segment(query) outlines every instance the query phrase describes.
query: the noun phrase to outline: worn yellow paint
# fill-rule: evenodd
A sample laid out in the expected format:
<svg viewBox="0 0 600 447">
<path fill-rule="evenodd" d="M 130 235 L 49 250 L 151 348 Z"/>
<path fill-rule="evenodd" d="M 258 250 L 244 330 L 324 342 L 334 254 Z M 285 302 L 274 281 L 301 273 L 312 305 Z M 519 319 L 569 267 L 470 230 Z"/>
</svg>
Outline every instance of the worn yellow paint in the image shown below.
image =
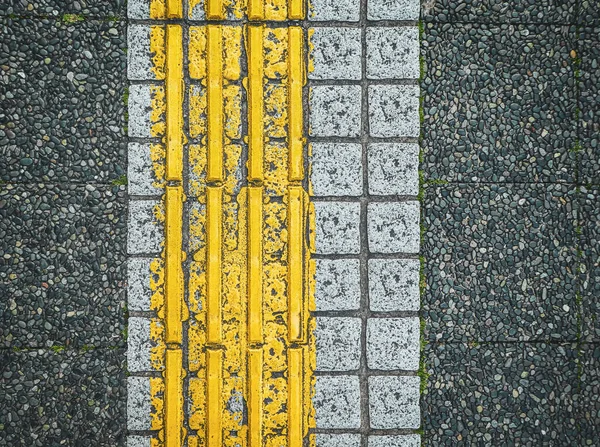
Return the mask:
<svg viewBox="0 0 600 447">
<path fill-rule="evenodd" d="M 288 391 L 288 404 L 289 408 L 288 415 L 288 447 L 302 447 L 305 433 L 303 431 L 303 405 L 302 401 L 303 391 L 303 353 L 302 348 L 290 348 L 288 352 L 288 380 L 289 384 Z"/>
<path fill-rule="evenodd" d="M 249 148 L 248 179 L 251 181 L 262 181 L 263 177 L 263 146 L 264 142 L 263 129 L 263 26 L 248 26 L 248 118 Z"/>
<path fill-rule="evenodd" d="M 305 0 L 289 0 L 288 9 L 288 18 L 294 20 L 302 20 L 305 15 L 304 8 L 304 4 Z"/>
<path fill-rule="evenodd" d="M 223 120 L 223 90 L 222 67 L 222 36 L 221 27 L 216 25 L 208 25 L 207 52 L 208 64 L 207 83 L 208 93 L 207 97 L 208 117 L 208 124 L 207 128 L 208 138 L 208 170 L 207 177 L 209 181 L 222 181 Z"/>
<path fill-rule="evenodd" d="M 289 53 L 288 60 L 289 98 L 288 102 L 289 112 L 289 149 L 290 153 L 289 168 L 289 177 L 291 181 L 295 181 L 302 180 L 304 176 L 303 171 L 303 117 L 302 88 L 304 83 L 303 42 L 303 30 L 299 27 L 289 27 Z"/>
<path fill-rule="evenodd" d="M 167 18 L 172 19 L 177 19 L 182 18 L 183 14 L 183 9 L 182 0 L 167 0 Z"/>
<path fill-rule="evenodd" d="M 248 20 L 264 20 L 264 0 L 248 0 Z"/>
<path fill-rule="evenodd" d="M 206 0 L 206 15 L 207 19 L 212 20 L 222 20 L 225 18 L 224 13 L 224 6 L 222 0 Z"/>
<path fill-rule="evenodd" d="M 165 18 L 166 14 L 166 7 L 165 0 L 150 0 L 149 11 L 149 15 L 151 19 L 161 19 Z"/>
<path fill-rule="evenodd" d="M 262 309 L 262 286 L 263 282 L 262 275 L 262 217 L 263 187 L 249 187 L 248 192 L 248 297 L 248 341 L 251 343 L 259 343 L 263 341 L 262 332 L 263 328 Z"/>
<path fill-rule="evenodd" d="M 167 149 L 166 172 L 168 181 L 181 181 L 182 177 L 183 155 L 183 72 L 182 66 L 183 62 L 183 46 L 182 29 L 180 25 L 167 25 L 166 34 L 167 46 L 166 89 L 166 123 L 167 133 L 166 137 Z"/>
<path fill-rule="evenodd" d="M 222 377 L 223 357 L 223 352 L 220 350 L 207 350 L 207 419 L 206 423 L 207 431 L 207 447 L 222 447 L 222 403 L 223 397 L 222 393 L 223 383 Z"/>
<path fill-rule="evenodd" d="M 303 296 L 304 274 L 304 241 L 305 235 L 303 231 L 305 227 L 303 218 L 304 210 L 303 198 L 304 194 L 302 187 L 293 186 L 289 187 L 288 204 L 288 288 L 289 338 L 291 342 L 301 342 L 305 339 L 305 335 L 303 326 L 303 305 L 305 301 Z"/>
<path fill-rule="evenodd" d="M 165 77 L 165 66 L 166 62 L 165 47 L 165 27 L 154 25 L 150 27 L 150 50 L 152 61 L 151 71 L 157 80 L 163 80 Z"/>
<path fill-rule="evenodd" d="M 209 343 L 221 343 L 222 321 L 222 302 L 221 295 L 222 289 L 221 285 L 222 259 L 222 187 L 210 187 L 206 188 L 207 198 L 207 297 L 208 318 L 207 327 L 207 339 Z"/>
<path fill-rule="evenodd" d="M 264 0 L 265 19 L 273 21 L 283 21 L 287 19 L 287 0 Z"/>
<path fill-rule="evenodd" d="M 272 80 L 280 80 L 287 77 L 287 63 L 288 41 L 288 30 L 284 27 L 276 28 L 265 28 L 263 34 L 264 56 L 264 74 L 267 79 Z"/>
<path fill-rule="evenodd" d="M 248 428 L 249 438 L 248 447 L 262 447 L 263 433 L 262 434 L 263 406 L 262 392 L 263 384 L 263 352 L 262 348 L 252 348 L 248 350 Z"/>
<path fill-rule="evenodd" d="M 165 447 L 181 447 L 182 443 L 183 427 L 183 384 L 182 351 L 179 347 L 178 349 L 167 349 L 166 354 L 165 383 L 165 408 L 164 441 Z"/>
<path fill-rule="evenodd" d="M 183 278 L 182 261 L 183 263 L 182 236 L 183 187 L 179 186 L 167 186 L 165 201 L 166 214 L 165 231 L 165 271 L 166 275 L 165 286 L 165 312 L 166 334 L 166 343 L 182 344 L 182 328 Z"/>
</svg>

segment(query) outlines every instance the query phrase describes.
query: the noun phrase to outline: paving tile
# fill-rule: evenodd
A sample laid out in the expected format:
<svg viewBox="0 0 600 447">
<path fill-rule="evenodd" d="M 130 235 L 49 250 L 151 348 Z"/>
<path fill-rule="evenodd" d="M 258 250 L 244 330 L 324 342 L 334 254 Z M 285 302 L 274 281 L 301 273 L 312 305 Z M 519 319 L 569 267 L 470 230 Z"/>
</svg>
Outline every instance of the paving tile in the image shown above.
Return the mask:
<svg viewBox="0 0 600 447">
<path fill-rule="evenodd" d="M 369 410 L 371 429 L 416 429 L 421 426 L 420 403 L 420 378 L 416 376 L 372 376 L 368 378 L 369 396 Z"/>
<path fill-rule="evenodd" d="M 316 434 L 316 447 L 361 447 L 361 436 L 358 434 Z"/>
<path fill-rule="evenodd" d="M 317 376 L 316 381 L 316 391 L 313 403 L 316 413 L 316 427 L 319 429 L 355 429 L 360 427 L 360 416 L 361 412 L 360 403 L 360 393 L 359 380 L 358 376 Z"/>
<path fill-rule="evenodd" d="M 360 288 L 360 261 L 357 259 L 340 259 L 336 260 L 324 259 L 316 259 L 316 277 L 315 298 L 317 311 L 333 311 L 356 310 L 360 308 L 361 289 Z"/>
<path fill-rule="evenodd" d="M 579 291 L 582 303 L 582 311 L 583 321 L 582 334 L 586 340 L 596 342 L 600 341 L 600 302 L 598 298 L 600 294 L 600 219 L 600 187 L 587 188 L 582 187 L 579 200 L 581 214 L 580 219 L 581 235 L 580 239 L 581 259 L 581 265 Z"/>
<path fill-rule="evenodd" d="M 314 196 L 360 196 L 363 192 L 363 186 L 362 145 L 353 143 L 311 143 L 311 172 L 310 179 Z"/>
<path fill-rule="evenodd" d="M 369 123 L 369 136 L 381 138 L 402 137 L 418 137 L 420 133 L 419 96 L 419 87 L 414 85 L 371 85 L 368 89 L 369 111 L 368 109 Z"/>
<path fill-rule="evenodd" d="M 153 31 L 161 31 L 161 36 L 163 40 L 160 42 L 164 52 L 165 27 L 161 26 L 130 23 L 127 28 L 127 41 L 128 45 L 127 52 L 127 76 L 129 80 L 140 80 L 138 81 L 164 79 L 164 61 L 159 69 L 156 65 L 159 59 L 153 59 L 157 55 L 152 52 L 151 43 L 152 37 L 157 38 L 158 34 L 152 35 Z"/>
<path fill-rule="evenodd" d="M 125 15 L 125 4 L 127 3 L 122 0 L 88 0 L 84 1 L 74 0 L 20 0 L 18 1 L 8 1 L 0 4 L 0 15 L 31 15 L 54 16 L 65 20 L 64 14 L 70 14 L 108 18 Z"/>
<path fill-rule="evenodd" d="M 341 21 L 358 22 L 360 18 L 360 3 L 354 0 L 313 0 L 309 2 L 308 15 L 308 19 L 312 21 Z"/>
<path fill-rule="evenodd" d="M 320 137 L 359 137 L 361 133 L 361 87 L 357 85 L 326 85 L 322 86 L 313 86 L 310 90 L 309 106 L 310 110 L 310 122 L 309 135 Z"/>
<path fill-rule="evenodd" d="M 128 350 L 127 354 L 128 360 L 128 371 L 133 372 L 148 372 L 153 371 L 151 360 L 151 355 L 152 343 L 150 337 L 150 328 L 151 324 L 150 319 L 141 317 L 130 317 L 128 320 L 128 331 L 127 344 Z"/>
<path fill-rule="evenodd" d="M 334 27 L 317 27 L 309 29 L 309 37 L 310 59 L 314 69 L 308 72 L 308 79 L 329 80 L 360 80 L 362 75 L 362 33 L 360 28 Z"/>
<path fill-rule="evenodd" d="M 83 353 L 78 353 L 68 349 L 60 352 L 41 350 L 11 352 L 6 350 L 0 351 L 0 419 L 2 426 L 0 433 L 0 445 L 13 446 L 27 446 L 90 445 L 105 447 L 121 446 L 125 444 L 126 428 L 126 402 L 125 353 L 123 349 L 112 350 L 96 349 Z"/>
<path fill-rule="evenodd" d="M 420 75 L 419 48 L 419 29 L 414 26 L 406 26 L 402 27 L 367 27 L 366 32 L 366 73 L 368 79 L 418 79 Z"/>
<path fill-rule="evenodd" d="M 402 311 L 418 311 L 420 307 L 420 292 L 419 288 L 420 272 L 420 261 L 416 259 L 369 259 L 368 264 L 369 294 L 369 306 L 371 311 L 379 312 Z"/>
<path fill-rule="evenodd" d="M 419 225 L 420 215 L 419 202 L 415 201 L 405 202 L 372 202 L 368 204 L 367 221 L 368 245 L 371 253 L 405 253 L 410 254 L 419 252 L 420 240 L 420 229 Z"/>
<path fill-rule="evenodd" d="M 124 187 L 61 185 L 8 185 L 0 188 L 0 295 L 6 298 L 0 301 L 0 348 L 48 347 L 54 344 L 72 346 L 115 346 L 123 343 L 121 332 L 124 327 L 125 271 L 126 213 Z"/>
<path fill-rule="evenodd" d="M 426 322 L 426 337 L 430 340 L 458 342 L 485 341 L 575 340 L 577 336 L 576 271 L 577 264 L 575 194 L 574 187 L 562 185 L 447 185 L 426 188 L 424 216 L 425 233 L 423 252 L 426 261 L 425 272 L 427 285 L 423 300 L 423 309 Z"/>
<path fill-rule="evenodd" d="M 358 254 L 360 251 L 360 203 L 356 202 L 314 202 L 316 218 L 316 250 L 317 254 Z"/>
<path fill-rule="evenodd" d="M 420 319 L 415 317 L 407 318 L 370 318 L 367 323 L 367 366 L 374 370 L 396 370 L 415 371 L 419 369 L 420 347 Z"/>
<path fill-rule="evenodd" d="M 156 211 L 161 205 L 159 200 L 132 200 L 129 204 L 127 247 L 127 254 L 156 254 L 160 253 L 162 243 L 164 238 L 162 224 L 158 222 L 156 215 Z"/>
<path fill-rule="evenodd" d="M 128 310 L 133 311 L 150 311 L 151 298 L 153 293 L 150 287 L 151 279 L 151 268 L 152 258 L 136 258 L 130 257 L 127 261 L 127 274 L 128 278 L 127 285 L 127 294 Z"/>
<path fill-rule="evenodd" d="M 416 196 L 419 192 L 419 145 L 415 143 L 373 143 L 368 145 L 368 183 L 369 193 L 373 195 L 411 195 Z"/>
<path fill-rule="evenodd" d="M 125 173 L 126 157 L 126 144 L 124 140 L 125 117 L 123 99 L 126 85 L 125 70 L 125 26 L 124 22 L 86 21 L 68 25 L 56 19 L 16 20 L 1 18 L 0 24 L 0 66 L 5 67 L 2 72 L 3 82 L 0 92 L 0 108 L 2 112 L 0 131 L 0 145 L 3 149 L 3 161 L 0 165 L 0 180 L 7 182 L 107 182 L 118 178 Z"/>
<path fill-rule="evenodd" d="M 163 182 L 156 177 L 153 167 L 151 144 L 146 144 L 134 142 L 128 143 L 128 167 L 127 169 L 128 191 L 130 195 L 162 195 L 164 187 L 162 187 Z"/>
<path fill-rule="evenodd" d="M 128 430 L 150 430 L 151 426 L 151 406 L 150 383 L 150 377 L 131 376 L 127 378 L 127 426 Z M 129 365 L 129 354 L 128 356 L 128 367 Z"/>
<path fill-rule="evenodd" d="M 528 446 L 553 445 L 581 445 L 577 434 L 576 395 L 577 381 L 577 353 L 574 345 L 509 343 L 487 344 L 428 344 L 425 349 L 425 362 L 429 376 L 429 384 L 423 398 L 423 412 L 424 444 L 429 445 L 519 445 Z"/>
<path fill-rule="evenodd" d="M 368 441 L 368 447 L 421 447 L 421 436 L 416 434 L 413 435 L 379 435 L 369 436 Z"/>
<path fill-rule="evenodd" d="M 419 20 L 420 0 L 367 0 L 367 18 L 370 20 L 399 20 L 403 21 L 410 20 Z"/>
<path fill-rule="evenodd" d="M 151 437 L 147 436 L 129 435 L 127 438 L 127 447 L 151 447 Z"/>
<path fill-rule="evenodd" d="M 361 319 L 348 317 L 317 317 L 315 335 L 316 342 L 317 362 L 316 371 L 343 371 L 358 370 L 360 366 L 361 348 L 360 344 L 361 336 Z"/>
<path fill-rule="evenodd" d="M 577 419 L 580 426 L 581 434 L 581 440 L 580 445 L 586 445 L 593 446 L 600 437 L 600 427 L 598 420 L 600 413 L 600 347 L 596 344 L 583 344 L 580 355 L 581 365 L 579 412 Z"/>
<path fill-rule="evenodd" d="M 580 90 L 579 109 L 580 107 L 579 136 L 580 149 L 579 156 L 579 183 L 600 185 L 600 140 L 599 136 L 600 130 L 600 113 L 597 106 L 600 100 L 600 27 L 585 27 L 580 31 L 579 52 L 581 58 L 580 81 L 579 86 Z"/>
<path fill-rule="evenodd" d="M 576 115 L 577 101 L 573 60 L 570 54 L 575 47 L 576 27 L 532 25 L 515 25 L 437 24 L 427 23 L 421 48 L 427 64 L 425 77 L 421 85 L 424 91 L 423 122 L 424 139 L 422 168 L 425 178 L 461 182 L 539 182 L 574 181 L 576 162 L 574 150 L 577 131 Z"/>
</svg>

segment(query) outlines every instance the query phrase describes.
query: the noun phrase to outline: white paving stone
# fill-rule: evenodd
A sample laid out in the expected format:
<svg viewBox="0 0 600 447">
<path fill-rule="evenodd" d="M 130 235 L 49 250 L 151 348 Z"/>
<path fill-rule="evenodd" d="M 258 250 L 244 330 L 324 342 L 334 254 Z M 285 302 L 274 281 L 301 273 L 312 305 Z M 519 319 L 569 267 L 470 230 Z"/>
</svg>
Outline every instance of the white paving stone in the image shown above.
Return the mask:
<svg viewBox="0 0 600 447">
<path fill-rule="evenodd" d="M 320 429 L 355 429 L 360 427 L 361 420 L 360 395 L 360 388 L 358 376 L 317 376 L 316 381 L 316 389 L 313 403 L 316 413 L 316 426 Z"/>
<path fill-rule="evenodd" d="M 153 166 L 151 158 L 151 149 L 149 143 L 145 143 L 129 142 L 128 147 L 128 191 L 130 195 L 158 195 L 162 193 L 162 188 L 158 188 L 153 184 L 157 181 L 154 175 Z"/>
<path fill-rule="evenodd" d="M 419 189 L 419 178 L 418 174 L 419 164 L 419 147 L 417 143 L 373 143 L 368 145 L 368 175 L 369 193 L 373 195 L 418 195 Z"/>
<path fill-rule="evenodd" d="M 312 21 L 344 21 L 357 22 L 360 18 L 360 1 L 354 0 L 310 0 L 309 3 L 308 19 Z"/>
<path fill-rule="evenodd" d="M 361 69 L 362 65 L 361 58 L 362 54 L 361 35 L 361 28 L 335 27 L 316 27 L 309 30 L 310 41 L 309 48 L 311 48 L 310 55 L 314 68 L 308 75 L 309 79 L 330 80 L 361 80 Z"/>
<path fill-rule="evenodd" d="M 321 254 L 358 254 L 360 250 L 360 203 L 356 202 L 314 202 L 316 221 L 316 253 Z"/>
<path fill-rule="evenodd" d="M 420 217 L 419 202 L 415 201 L 407 202 L 373 202 L 368 204 L 367 220 L 368 232 L 368 240 L 369 250 L 374 253 L 418 253 L 420 245 Z"/>
<path fill-rule="evenodd" d="M 310 90 L 309 106 L 310 110 L 310 123 L 309 134 L 312 136 L 331 137 L 359 137 L 361 133 L 361 87 L 357 85 L 322 85 L 320 86 L 313 86 Z"/>
<path fill-rule="evenodd" d="M 151 132 L 151 123 L 152 101 L 150 85 L 144 84 L 133 84 L 129 86 L 128 109 L 128 133 L 130 137 L 143 138 L 148 138 L 152 137 Z"/>
<path fill-rule="evenodd" d="M 416 376 L 372 376 L 368 378 L 370 423 L 372 429 L 417 429 L 420 425 L 420 378 Z"/>
<path fill-rule="evenodd" d="M 361 436 L 358 434 L 316 434 L 316 447 L 360 447 L 361 443 Z"/>
<path fill-rule="evenodd" d="M 130 200 L 129 205 L 128 232 L 128 254 L 142 254 L 159 253 L 162 239 L 163 241 L 163 231 L 162 226 L 157 223 L 154 213 L 155 207 L 160 203 L 156 200 Z"/>
<path fill-rule="evenodd" d="M 146 19 L 150 18 L 150 6 L 151 0 L 127 0 L 127 15 L 129 19 Z"/>
<path fill-rule="evenodd" d="M 143 436 L 131 435 L 127 437 L 127 447 L 150 447 L 151 439 L 151 437 L 147 436 Z"/>
<path fill-rule="evenodd" d="M 315 335 L 316 341 L 317 363 L 316 371 L 347 371 L 359 369 L 361 352 L 360 346 L 361 332 L 361 319 L 352 317 L 317 317 Z"/>
<path fill-rule="evenodd" d="M 381 312 L 400 311 L 418 311 L 420 307 L 420 295 L 419 282 L 420 262 L 416 259 L 369 259 L 368 264 L 369 288 L 369 304 L 371 311 Z"/>
<path fill-rule="evenodd" d="M 127 29 L 127 40 L 128 44 L 127 53 L 127 72 L 129 80 L 154 80 L 156 77 L 152 70 L 153 65 L 150 50 L 150 26 L 130 23 Z"/>
<path fill-rule="evenodd" d="M 129 430 L 149 430 L 151 422 L 150 377 L 142 377 L 130 376 L 127 380 L 127 389 L 128 393 L 127 404 L 127 426 Z"/>
<path fill-rule="evenodd" d="M 403 27 L 367 27 L 366 32 L 366 45 L 367 51 L 366 60 L 367 78 L 372 79 L 418 79 L 420 75 L 419 46 L 419 29 L 413 26 Z"/>
<path fill-rule="evenodd" d="M 367 364 L 370 369 L 381 370 L 396 370 L 415 371 L 419 369 L 420 346 L 420 322 L 418 317 L 411 317 L 407 318 L 370 318 L 367 323 Z"/>
<path fill-rule="evenodd" d="M 369 436 L 368 441 L 368 447 L 421 447 L 421 439 L 420 435 L 416 434 L 411 434 L 409 435 L 375 435 Z"/>
<path fill-rule="evenodd" d="M 130 317 L 128 321 L 127 360 L 128 370 L 131 372 L 146 372 L 152 370 L 150 356 L 152 345 L 150 338 L 150 319 L 139 317 Z"/>
<path fill-rule="evenodd" d="M 317 311 L 335 311 L 356 310 L 360 308 L 360 298 L 361 294 L 360 285 L 360 261 L 357 259 L 340 259 L 336 260 L 322 259 L 316 259 L 316 288 L 315 292 L 316 308 Z"/>
<path fill-rule="evenodd" d="M 370 20 L 418 20 L 420 11 L 420 0 L 367 0 L 367 18 Z"/>
<path fill-rule="evenodd" d="M 362 145 L 354 143 L 311 143 L 312 154 L 311 173 L 311 180 L 314 196 L 362 196 L 363 188 Z"/>
<path fill-rule="evenodd" d="M 372 85 L 368 87 L 369 103 L 369 123 L 370 135 L 373 137 L 385 138 L 396 137 L 418 137 L 420 133 L 419 96 L 419 87 L 415 85 Z"/>
<path fill-rule="evenodd" d="M 128 300 L 128 309 L 131 311 L 149 311 L 152 292 L 150 288 L 150 267 L 152 260 L 151 258 L 129 258 L 127 266 L 128 282 L 128 290 L 127 294 Z"/>
</svg>

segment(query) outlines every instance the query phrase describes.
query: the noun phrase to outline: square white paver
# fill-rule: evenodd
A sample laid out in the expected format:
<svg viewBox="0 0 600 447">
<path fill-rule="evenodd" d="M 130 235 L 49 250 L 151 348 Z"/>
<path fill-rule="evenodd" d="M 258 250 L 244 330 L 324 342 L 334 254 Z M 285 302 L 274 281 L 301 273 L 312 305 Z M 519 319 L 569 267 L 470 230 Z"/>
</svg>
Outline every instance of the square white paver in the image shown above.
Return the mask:
<svg viewBox="0 0 600 447">
<path fill-rule="evenodd" d="M 127 357 L 127 364 L 129 372 L 147 372 L 152 370 L 151 363 L 151 355 L 152 343 L 150 337 L 150 319 L 139 317 L 130 317 L 128 320 Z"/>
<path fill-rule="evenodd" d="M 128 258 L 127 271 L 128 278 L 127 289 L 128 309 L 131 311 L 149 311 L 152 292 L 150 288 L 150 266 L 153 258 Z"/>
<path fill-rule="evenodd" d="M 314 69 L 308 73 L 309 79 L 328 80 L 361 80 L 362 57 L 361 28 L 335 27 L 316 27 L 309 30 L 309 39 L 310 57 Z"/>
<path fill-rule="evenodd" d="M 420 346 L 420 322 L 418 317 L 410 317 L 406 318 L 370 318 L 367 323 L 367 364 L 370 369 L 379 370 L 396 370 L 415 371 L 419 369 Z"/>
<path fill-rule="evenodd" d="M 160 251 L 161 243 L 163 239 L 163 225 L 158 223 L 155 214 L 155 207 L 159 205 L 158 200 L 130 200 L 129 205 L 128 228 L 128 254 L 158 254 Z"/>
<path fill-rule="evenodd" d="M 368 204 L 367 221 L 369 250 L 374 253 L 418 253 L 420 246 L 420 213 L 419 202 L 415 201 L 409 201 L 407 202 L 372 202 Z"/>
<path fill-rule="evenodd" d="M 420 261 L 416 259 L 369 259 L 368 264 L 369 288 L 369 304 L 371 311 L 379 312 L 402 311 L 418 311 L 420 307 L 420 291 L 419 287 L 420 273 Z"/>
<path fill-rule="evenodd" d="M 354 143 L 311 143 L 312 156 L 311 171 L 311 180 L 314 196 L 362 196 L 363 188 L 362 145 Z"/>
<path fill-rule="evenodd" d="M 419 46 L 419 29 L 413 25 L 403 27 L 367 27 L 366 32 L 366 45 L 367 49 L 366 64 L 367 78 L 372 79 L 418 79 L 420 75 Z"/>
<path fill-rule="evenodd" d="M 310 110 L 310 123 L 309 134 L 312 136 L 327 137 L 359 137 L 361 133 L 361 103 L 362 91 L 361 86 L 355 85 L 321 85 L 319 86 L 313 86 L 310 90 L 309 106 Z"/>
<path fill-rule="evenodd" d="M 421 447 L 421 439 L 420 435 L 416 434 L 411 434 L 409 435 L 375 435 L 369 436 L 368 441 L 368 447 Z"/>
<path fill-rule="evenodd" d="M 419 87 L 416 85 L 371 85 L 368 90 L 369 100 L 369 121 L 370 135 L 373 137 L 385 138 L 396 137 L 418 137 L 420 133 L 419 96 Z"/>
<path fill-rule="evenodd" d="M 316 434 L 316 447 L 360 447 L 361 443 L 361 436 L 358 434 Z"/>
<path fill-rule="evenodd" d="M 151 148 L 149 143 L 144 143 L 130 142 L 128 145 L 128 173 L 127 177 L 128 183 L 128 191 L 130 195 L 158 195 L 162 193 L 163 189 L 155 186 L 156 180 L 154 173 L 153 164 L 151 158 Z"/>
<path fill-rule="evenodd" d="M 316 254 L 358 254 L 360 251 L 360 203 L 356 202 L 314 202 L 316 221 Z"/>
<path fill-rule="evenodd" d="M 416 376 L 372 376 L 368 378 L 369 395 L 370 423 L 372 429 L 416 429 L 420 427 L 421 418 L 420 413 L 420 378 Z"/>
<path fill-rule="evenodd" d="M 143 377 L 131 376 L 127 378 L 127 428 L 130 430 L 149 430 L 151 422 L 150 377 Z"/>
<path fill-rule="evenodd" d="M 367 18 L 370 20 L 397 20 L 406 21 L 411 20 L 416 21 L 419 19 L 420 7 L 420 0 L 367 0 Z"/>
<path fill-rule="evenodd" d="M 133 24 L 129 24 L 127 28 L 127 40 L 128 44 L 127 53 L 127 74 L 129 80 L 156 80 L 157 76 L 153 71 L 153 65 L 152 56 L 150 52 L 150 33 L 151 29 L 150 25 Z"/>
<path fill-rule="evenodd" d="M 358 22 L 360 19 L 360 1 L 354 0 L 311 0 L 309 2 L 308 19 L 312 21 L 341 21 Z"/>
<path fill-rule="evenodd" d="M 368 175 L 369 193 L 373 195 L 408 195 L 417 196 L 419 192 L 419 177 L 418 173 L 419 165 L 419 147 L 417 143 L 373 143 L 368 145 Z"/>
<path fill-rule="evenodd" d="M 315 298 L 317 311 L 335 311 L 356 310 L 360 308 L 360 298 L 361 294 L 360 285 L 360 261 L 357 259 L 339 259 L 335 260 L 325 259 L 316 259 L 316 281 Z"/>
<path fill-rule="evenodd" d="M 358 370 L 360 366 L 361 347 L 360 349 L 361 329 L 362 322 L 360 318 L 348 317 L 317 317 L 315 335 L 316 340 L 317 362 L 317 371 L 343 371 Z"/>
<path fill-rule="evenodd" d="M 361 422 L 360 388 L 358 376 L 317 376 L 316 381 L 316 388 L 313 402 L 316 413 L 316 426 L 320 429 L 355 429 L 360 427 Z"/>
</svg>

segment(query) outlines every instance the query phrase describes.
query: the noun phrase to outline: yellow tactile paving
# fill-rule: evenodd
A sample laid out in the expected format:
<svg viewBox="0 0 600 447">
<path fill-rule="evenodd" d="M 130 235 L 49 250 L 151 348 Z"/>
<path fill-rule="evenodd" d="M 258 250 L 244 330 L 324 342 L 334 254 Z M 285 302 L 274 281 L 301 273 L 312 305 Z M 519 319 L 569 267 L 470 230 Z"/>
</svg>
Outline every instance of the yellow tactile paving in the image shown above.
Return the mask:
<svg viewBox="0 0 600 447">
<path fill-rule="evenodd" d="M 202 3 L 208 21 L 246 17 L 254 23 L 218 23 L 187 27 L 173 19 L 163 26 L 152 25 L 153 68 L 158 84 L 153 88 L 152 135 L 162 140 L 153 146 L 152 155 L 156 183 L 165 190 L 161 206 L 156 209 L 157 219 L 165 225 L 165 242 L 162 256 L 152 262 L 152 308 L 157 314 L 151 325 L 153 343 L 152 366 L 163 375 L 152 378 L 152 429 L 159 433 L 151 439 L 154 447 L 298 447 L 315 444 L 308 432 L 314 425 L 311 397 L 314 385 L 315 349 L 312 329 L 314 266 L 309 259 L 314 237 L 313 213 L 307 192 L 303 189 L 305 156 L 303 93 L 305 81 L 305 34 L 300 26 L 267 26 L 267 21 L 305 18 L 303 0 L 207 0 Z M 180 0 L 151 1 L 153 18 L 179 19 L 183 13 Z M 199 2 L 191 1 L 188 10 Z"/>
</svg>

